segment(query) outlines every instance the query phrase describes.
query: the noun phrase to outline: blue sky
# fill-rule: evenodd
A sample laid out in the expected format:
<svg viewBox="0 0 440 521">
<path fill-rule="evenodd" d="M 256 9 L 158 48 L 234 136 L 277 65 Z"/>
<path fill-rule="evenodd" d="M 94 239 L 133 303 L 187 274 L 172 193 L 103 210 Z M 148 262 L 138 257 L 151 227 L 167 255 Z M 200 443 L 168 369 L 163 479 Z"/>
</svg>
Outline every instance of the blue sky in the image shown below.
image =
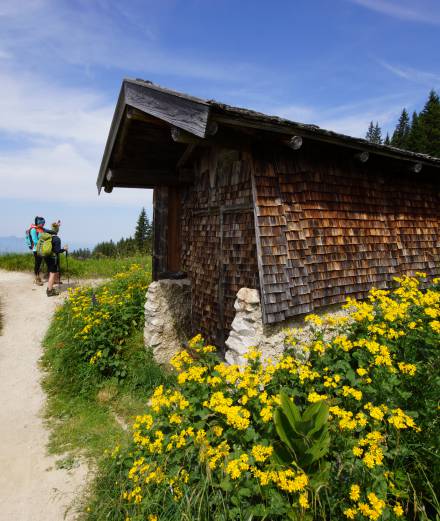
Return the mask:
<svg viewBox="0 0 440 521">
<path fill-rule="evenodd" d="M 0 236 L 21 235 L 35 214 L 63 220 L 63 236 L 68 242 L 90 244 L 131 234 L 140 208 L 145 205 L 151 215 L 151 191 L 115 189 L 112 194 L 96 195 L 95 181 L 122 77 L 142 78 L 195 95 L 282 116 L 357 136 L 363 136 L 370 120 L 378 120 L 384 130 L 392 130 L 403 105 L 409 110 L 420 109 L 431 87 L 440 91 L 440 0 L 289 0 L 268 1 L 134 0 L 0 0 L 0 217 L 3 227 Z"/>
</svg>

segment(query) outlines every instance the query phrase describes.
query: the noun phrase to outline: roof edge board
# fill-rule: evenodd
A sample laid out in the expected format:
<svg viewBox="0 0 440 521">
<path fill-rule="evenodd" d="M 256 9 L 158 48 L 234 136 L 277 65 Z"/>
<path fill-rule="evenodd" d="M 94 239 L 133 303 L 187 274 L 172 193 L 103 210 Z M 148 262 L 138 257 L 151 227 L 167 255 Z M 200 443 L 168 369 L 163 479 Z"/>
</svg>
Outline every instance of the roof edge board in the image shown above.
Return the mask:
<svg viewBox="0 0 440 521">
<path fill-rule="evenodd" d="M 312 128 L 308 125 L 286 120 L 281 122 L 255 120 L 252 117 L 248 118 L 244 115 L 236 115 L 220 114 L 213 112 L 211 117 L 214 121 L 227 125 L 252 128 L 274 132 L 281 134 L 290 134 L 295 133 L 307 138 L 340 146 L 359 150 L 364 149 L 376 154 L 410 162 L 418 162 L 428 166 L 440 167 L 440 158 L 437 158 L 419 153 L 379 144 L 370 143 L 364 139 L 335 133 L 335 132 L 322 129 L 320 127 Z"/>
<path fill-rule="evenodd" d="M 123 82 L 119 95 L 106 143 L 97 180 L 98 195 L 99 195 L 103 186 L 110 158 L 113 150 L 120 124 L 126 108 L 125 97 L 125 85 Z"/>
<path fill-rule="evenodd" d="M 125 80 L 125 96 L 126 104 L 143 112 L 158 118 L 201 138 L 205 138 L 210 109 L 209 105 L 189 98 L 180 96 L 166 91 L 153 88 L 147 84 L 144 85 L 139 82 Z"/>
</svg>

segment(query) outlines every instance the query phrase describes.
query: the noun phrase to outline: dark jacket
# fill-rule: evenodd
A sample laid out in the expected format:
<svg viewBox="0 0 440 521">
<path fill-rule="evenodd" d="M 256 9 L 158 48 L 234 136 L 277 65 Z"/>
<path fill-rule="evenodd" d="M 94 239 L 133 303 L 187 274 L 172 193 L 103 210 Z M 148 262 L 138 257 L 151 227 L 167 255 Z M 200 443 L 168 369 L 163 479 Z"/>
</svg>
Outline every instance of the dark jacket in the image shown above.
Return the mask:
<svg viewBox="0 0 440 521">
<path fill-rule="evenodd" d="M 52 238 L 52 249 L 53 253 L 57 255 L 65 252 L 66 251 L 65 249 L 61 247 L 61 240 L 55 233 Z"/>
</svg>

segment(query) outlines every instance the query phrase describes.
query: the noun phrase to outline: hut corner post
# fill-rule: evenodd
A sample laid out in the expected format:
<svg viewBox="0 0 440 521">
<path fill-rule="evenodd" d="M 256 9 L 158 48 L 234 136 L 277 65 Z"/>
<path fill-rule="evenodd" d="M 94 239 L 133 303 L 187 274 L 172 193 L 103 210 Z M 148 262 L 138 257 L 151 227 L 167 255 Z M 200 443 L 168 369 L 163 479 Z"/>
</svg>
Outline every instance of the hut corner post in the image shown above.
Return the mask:
<svg viewBox="0 0 440 521">
<path fill-rule="evenodd" d="M 171 357 L 180 350 L 183 343 L 188 337 L 190 333 L 188 329 L 191 319 L 191 285 L 188 279 L 175 276 L 180 267 L 179 259 L 180 255 L 180 236 L 178 223 L 180 206 L 178 191 L 172 187 L 161 186 L 154 189 L 153 200 L 153 259 L 152 263 L 153 281 L 148 288 L 146 296 L 145 311 L 144 344 L 147 348 L 151 348 L 156 361 L 160 363 L 168 363 Z"/>
</svg>

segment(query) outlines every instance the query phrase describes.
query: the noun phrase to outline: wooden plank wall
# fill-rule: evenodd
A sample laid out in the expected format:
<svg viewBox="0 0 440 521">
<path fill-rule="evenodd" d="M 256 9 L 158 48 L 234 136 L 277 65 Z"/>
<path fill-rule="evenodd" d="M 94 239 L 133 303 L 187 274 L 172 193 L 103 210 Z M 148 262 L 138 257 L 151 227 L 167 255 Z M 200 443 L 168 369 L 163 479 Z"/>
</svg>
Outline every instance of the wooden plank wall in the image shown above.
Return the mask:
<svg viewBox="0 0 440 521">
<path fill-rule="evenodd" d="M 233 306 L 237 291 L 242 287 L 258 287 L 258 271 L 256 261 L 255 236 L 252 205 L 250 163 L 240 151 L 221 148 L 202 149 L 201 154 L 195 165 L 195 182 L 182 195 L 182 270 L 187 272 L 192 284 L 192 308 L 193 332 L 200 332 L 210 341 L 221 345 L 225 339 L 234 316 Z"/>
<path fill-rule="evenodd" d="M 255 159 L 254 176 L 255 198 L 258 227 L 263 254 L 262 281 L 265 320 L 270 323 L 345 301 L 346 297 L 364 298 L 371 287 L 385 288 L 393 276 L 419 270 L 437 276 L 440 271 L 440 183 L 431 176 L 411 174 L 395 163 L 358 164 L 352 158 L 341 155 L 334 149 L 310 149 L 300 153 L 291 153 L 280 150 L 271 153 L 272 161 Z"/>
<path fill-rule="evenodd" d="M 152 268 L 152 274 L 153 280 L 158 280 L 160 274 L 168 270 L 168 265 L 167 261 L 168 253 L 167 243 L 168 229 L 168 187 L 162 187 L 155 187 L 153 194 L 153 245 Z"/>
</svg>

